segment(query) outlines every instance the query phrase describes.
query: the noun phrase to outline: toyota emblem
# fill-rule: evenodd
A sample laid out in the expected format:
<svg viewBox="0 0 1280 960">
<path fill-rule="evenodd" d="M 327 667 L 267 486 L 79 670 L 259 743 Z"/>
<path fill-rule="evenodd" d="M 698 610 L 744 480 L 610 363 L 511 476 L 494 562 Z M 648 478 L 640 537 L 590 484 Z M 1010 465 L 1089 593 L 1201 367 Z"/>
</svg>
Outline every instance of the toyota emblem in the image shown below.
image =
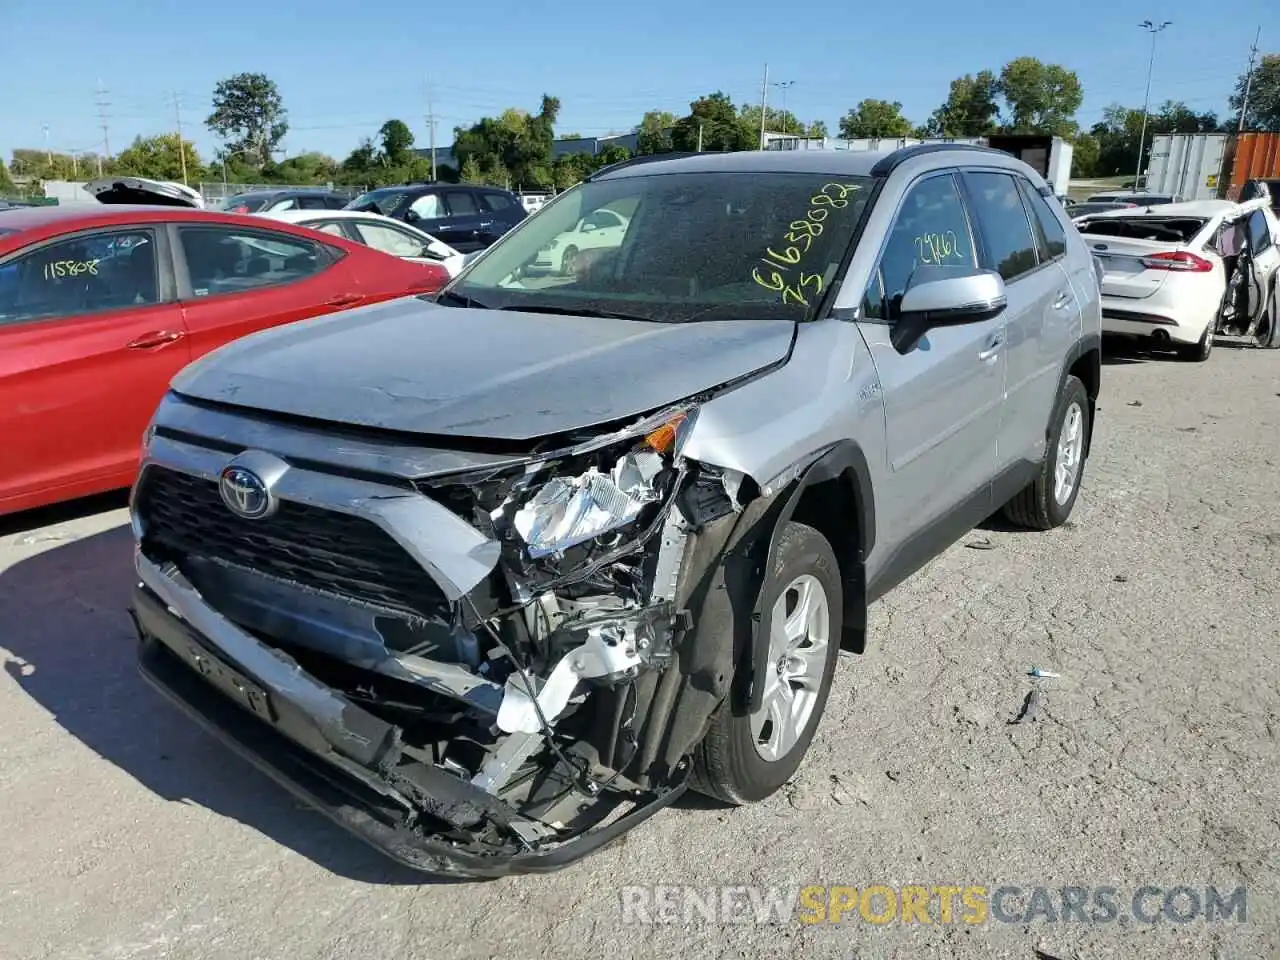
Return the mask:
<svg viewBox="0 0 1280 960">
<path fill-rule="evenodd" d="M 275 504 L 267 485 L 257 474 L 243 467 L 232 465 L 223 470 L 219 479 L 219 490 L 222 500 L 231 512 L 245 519 L 260 519 L 272 512 Z"/>
</svg>

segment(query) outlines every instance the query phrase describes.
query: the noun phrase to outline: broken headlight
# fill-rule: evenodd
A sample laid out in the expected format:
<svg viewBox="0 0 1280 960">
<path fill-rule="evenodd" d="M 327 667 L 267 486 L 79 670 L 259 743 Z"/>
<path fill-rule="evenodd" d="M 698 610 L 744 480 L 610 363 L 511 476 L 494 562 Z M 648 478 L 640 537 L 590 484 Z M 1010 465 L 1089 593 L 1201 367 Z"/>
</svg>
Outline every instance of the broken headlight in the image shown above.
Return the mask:
<svg viewBox="0 0 1280 960">
<path fill-rule="evenodd" d="M 647 505 L 661 498 L 652 483 L 664 467 L 661 455 L 651 450 L 638 449 L 620 457 L 607 475 L 593 467 L 573 478 L 556 477 L 547 482 L 514 516 L 513 523 L 526 545 L 531 558 L 544 557 L 600 536 L 632 522 Z"/>
<path fill-rule="evenodd" d="M 572 475 L 557 475 L 546 481 L 511 518 L 512 525 L 523 541 L 531 560 L 554 555 L 629 525 L 639 517 L 645 507 L 663 499 L 665 492 L 660 478 L 679 449 L 691 426 L 691 412 L 683 410 L 641 422 L 622 434 L 599 439 L 589 445 L 600 454 L 629 443 L 611 463 L 608 457 Z"/>
</svg>

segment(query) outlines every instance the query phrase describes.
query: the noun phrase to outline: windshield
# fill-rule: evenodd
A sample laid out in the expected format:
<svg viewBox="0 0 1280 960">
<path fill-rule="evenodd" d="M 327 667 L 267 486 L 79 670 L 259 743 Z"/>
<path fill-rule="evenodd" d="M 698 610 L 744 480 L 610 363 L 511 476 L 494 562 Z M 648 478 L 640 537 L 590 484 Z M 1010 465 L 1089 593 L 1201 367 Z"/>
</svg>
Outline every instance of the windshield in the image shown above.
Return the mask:
<svg viewBox="0 0 1280 960">
<path fill-rule="evenodd" d="M 388 216 L 395 211 L 407 195 L 407 191 L 401 190 L 384 188 L 368 192 L 360 195 L 346 205 L 345 209 L 366 211 L 371 210 Z"/>
<path fill-rule="evenodd" d="M 441 302 L 506 309 L 611 315 L 667 322 L 701 319 L 764 318 L 810 319 L 837 275 L 872 191 L 870 178 L 803 173 L 703 172 L 641 175 L 581 183 L 530 217 L 490 250 L 448 290 Z"/>
</svg>

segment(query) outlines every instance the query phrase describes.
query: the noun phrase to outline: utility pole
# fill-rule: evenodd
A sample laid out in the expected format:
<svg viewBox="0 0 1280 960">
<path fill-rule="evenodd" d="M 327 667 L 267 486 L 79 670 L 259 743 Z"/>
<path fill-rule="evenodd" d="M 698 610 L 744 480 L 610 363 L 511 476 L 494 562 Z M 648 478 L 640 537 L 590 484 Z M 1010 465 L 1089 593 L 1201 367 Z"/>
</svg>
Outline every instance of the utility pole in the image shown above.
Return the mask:
<svg viewBox="0 0 1280 960">
<path fill-rule="evenodd" d="M 52 153 L 49 142 L 50 134 L 50 127 L 48 123 L 42 123 L 43 136 L 45 142 L 47 163 L 52 173 Z"/>
<path fill-rule="evenodd" d="M 188 178 L 185 154 L 185 146 L 183 138 L 181 115 L 181 101 L 178 93 L 175 90 L 172 95 L 173 99 L 180 157 L 183 184 L 188 185 Z"/>
<path fill-rule="evenodd" d="M 1251 91 L 1255 60 L 1258 53 L 1261 27 L 1259 26 L 1255 35 L 1255 40 L 1251 48 L 1246 75 L 1246 84 L 1243 94 L 1239 116 L 1237 133 L 1243 133 L 1248 106 L 1248 102 Z"/>
<path fill-rule="evenodd" d="M 767 109 L 767 91 L 769 83 L 768 78 L 768 66 L 766 62 L 764 69 L 764 75 L 761 90 L 761 110 L 760 139 L 759 150 L 765 150 L 765 132 Z"/>
<path fill-rule="evenodd" d="M 98 111 L 100 124 L 103 134 L 103 154 L 110 158 L 109 133 L 107 109 L 110 105 L 104 83 L 99 79 L 95 101 Z M 101 158 L 99 158 L 99 176 L 102 172 L 102 165 Z"/>
<path fill-rule="evenodd" d="M 795 84 L 795 80 L 776 81 L 771 86 L 778 87 L 782 91 L 781 108 L 782 121 L 785 125 L 786 119 L 786 108 L 787 90 Z M 785 128 L 782 132 L 786 133 Z"/>
<path fill-rule="evenodd" d="M 1147 19 L 1138 25 L 1151 34 L 1152 43 L 1147 76 L 1146 94 L 1145 94 L 1140 137 L 1137 160 L 1137 170 L 1134 183 L 1134 192 L 1138 192 L 1142 169 L 1143 152 L 1145 143 L 1145 132 L 1147 124 L 1152 76 L 1156 46 L 1157 35 L 1173 23 L 1168 21 L 1157 24 Z"/>
<path fill-rule="evenodd" d="M 700 120 L 698 128 L 697 153 L 701 153 L 703 148 L 703 130 L 704 124 Z"/>
<path fill-rule="evenodd" d="M 428 77 L 427 86 L 427 120 L 429 137 L 431 164 L 431 177 L 433 181 L 437 180 L 437 160 L 435 135 L 436 127 L 436 122 L 434 114 L 432 88 Z"/>
</svg>

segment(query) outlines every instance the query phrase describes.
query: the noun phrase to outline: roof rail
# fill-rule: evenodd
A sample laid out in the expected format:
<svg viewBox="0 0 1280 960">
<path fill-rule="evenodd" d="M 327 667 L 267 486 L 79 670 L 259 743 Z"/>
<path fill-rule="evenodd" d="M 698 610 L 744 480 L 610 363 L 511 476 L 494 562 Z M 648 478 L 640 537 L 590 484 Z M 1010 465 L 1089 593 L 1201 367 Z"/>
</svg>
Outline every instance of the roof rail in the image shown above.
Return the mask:
<svg viewBox="0 0 1280 960">
<path fill-rule="evenodd" d="M 584 182 L 589 182 L 598 178 L 605 174 L 639 164 L 697 156 L 698 152 L 667 152 L 662 153 L 634 156 L 603 167 L 584 178 Z"/>
<path fill-rule="evenodd" d="M 885 177 L 900 165 L 915 157 L 939 152 L 956 151 L 978 152 L 990 154 L 997 154 L 1007 157 L 1012 154 L 985 146 L 963 143 L 922 143 L 899 148 L 877 162 L 870 171 L 872 177 Z"/>
</svg>

